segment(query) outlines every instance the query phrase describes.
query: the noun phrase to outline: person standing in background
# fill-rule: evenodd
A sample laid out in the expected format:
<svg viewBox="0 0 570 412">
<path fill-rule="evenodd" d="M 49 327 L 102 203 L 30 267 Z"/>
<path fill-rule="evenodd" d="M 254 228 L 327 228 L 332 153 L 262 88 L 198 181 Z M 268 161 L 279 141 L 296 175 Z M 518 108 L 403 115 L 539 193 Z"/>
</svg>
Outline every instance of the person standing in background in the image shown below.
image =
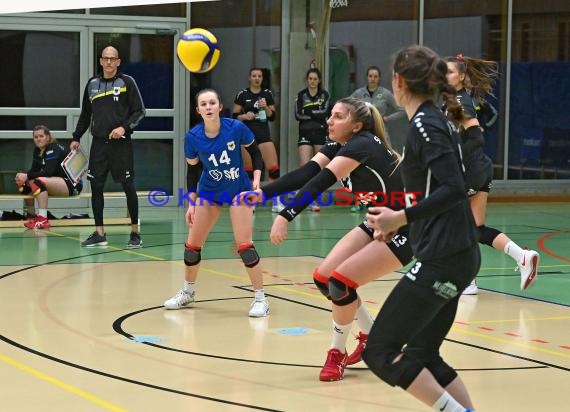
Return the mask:
<svg viewBox="0 0 570 412">
<path fill-rule="evenodd" d="M 261 152 L 264 164 L 268 174 L 269 182 L 279 178 L 280 174 L 277 152 L 274 144 L 272 140 L 268 121 L 274 121 L 276 117 L 276 108 L 273 93 L 268 89 L 262 87 L 263 79 L 263 72 L 261 68 L 254 67 L 249 70 L 249 87 L 245 89 L 240 90 L 235 97 L 232 112 L 232 117 L 241 121 L 253 132 L 257 144 Z M 242 149 L 242 155 L 245 161 L 245 169 L 251 180 L 253 171 L 251 159 L 248 153 Z M 277 212 L 281 211 L 282 207 L 276 198 L 273 205 L 272 211 Z"/>
<path fill-rule="evenodd" d="M 310 68 L 307 72 L 306 77 L 307 87 L 299 92 L 296 98 L 295 107 L 295 117 L 299 124 L 298 150 L 299 152 L 299 166 L 301 167 L 307 163 L 321 148 L 326 142 L 328 133 L 327 118 L 330 114 L 330 97 L 328 92 L 321 87 L 321 72 L 316 68 Z M 311 205 L 311 210 L 315 212 L 321 211 L 319 205 Z"/>
<path fill-rule="evenodd" d="M 89 159 L 89 168 L 87 177 L 91 184 L 92 196 L 91 200 L 96 229 L 81 245 L 87 247 L 108 245 L 103 220 L 104 198 L 103 189 L 109 170 L 115 181 L 121 184 L 126 195 L 128 212 L 131 219 L 131 233 L 127 248 L 139 248 L 142 244 L 138 223 L 138 200 L 135 184 L 133 150 L 131 136 L 133 131 L 144 117 L 146 112 L 137 84 L 133 78 L 118 71 L 121 61 L 118 50 L 112 46 L 108 46 L 103 49 L 99 61 L 103 72 L 88 80 L 83 97 L 81 113 L 70 146 L 72 150 L 79 148 L 81 138 L 90 126 L 93 137 Z"/>
</svg>

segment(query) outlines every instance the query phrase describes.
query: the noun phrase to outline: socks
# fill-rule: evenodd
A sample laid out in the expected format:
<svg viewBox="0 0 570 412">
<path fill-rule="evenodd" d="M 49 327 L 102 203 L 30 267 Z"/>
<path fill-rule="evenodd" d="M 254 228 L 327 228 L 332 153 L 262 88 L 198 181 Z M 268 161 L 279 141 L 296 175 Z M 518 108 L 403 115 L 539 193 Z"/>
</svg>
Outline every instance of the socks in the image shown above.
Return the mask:
<svg viewBox="0 0 570 412">
<path fill-rule="evenodd" d="M 47 218 L 47 209 L 40 209 L 42 208 L 38 209 L 38 213 L 40 217 L 41 216 Z"/>
<path fill-rule="evenodd" d="M 186 293 L 191 294 L 195 292 L 195 282 L 192 282 L 184 281 L 184 285 L 183 289 Z"/>
<path fill-rule="evenodd" d="M 254 294 L 256 302 L 257 301 L 261 301 L 265 299 L 264 289 L 260 289 L 258 290 L 254 290 Z"/>
<path fill-rule="evenodd" d="M 505 245 L 504 252 L 513 258 L 517 263 L 522 259 L 523 253 L 524 251 L 517 244 L 512 241 L 510 241 Z"/>
<path fill-rule="evenodd" d="M 446 390 L 437 401 L 432 405 L 432 410 L 440 412 L 465 412 L 469 410 L 460 405 Z"/>
<path fill-rule="evenodd" d="M 359 306 L 356 313 L 357 323 L 360 330 L 361 331 L 366 334 L 369 334 L 374 320 L 371 315 L 365 307 L 362 301 Z"/>
<path fill-rule="evenodd" d="M 469 410 L 460 405 L 446 390 L 437 401 L 432 406 L 432 410 L 440 412 L 464 412 Z"/>
<path fill-rule="evenodd" d="M 346 343 L 349 336 L 352 325 L 352 322 L 346 325 L 340 325 L 333 321 L 333 332 L 331 345 L 331 349 L 334 348 L 340 350 L 343 354 L 346 350 Z"/>
</svg>

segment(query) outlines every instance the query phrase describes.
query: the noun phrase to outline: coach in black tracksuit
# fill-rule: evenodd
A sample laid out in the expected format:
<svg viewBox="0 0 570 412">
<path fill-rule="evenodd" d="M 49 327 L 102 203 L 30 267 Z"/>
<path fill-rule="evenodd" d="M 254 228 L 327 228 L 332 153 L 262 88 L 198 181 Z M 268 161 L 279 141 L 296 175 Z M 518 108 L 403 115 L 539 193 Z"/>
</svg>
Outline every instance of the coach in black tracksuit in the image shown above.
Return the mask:
<svg viewBox="0 0 570 412">
<path fill-rule="evenodd" d="M 82 245 L 87 247 L 107 244 L 103 223 L 104 202 L 103 189 L 109 170 L 115 182 L 120 182 L 126 195 L 129 214 L 131 219 L 132 231 L 127 247 L 138 249 L 142 244 L 138 228 L 138 200 L 134 180 L 133 151 L 131 137 L 133 131 L 145 115 L 145 108 L 138 88 L 134 79 L 117 71 L 121 62 L 117 48 L 110 46 L 103 49 L 100 61 L 103 70 L 101 74 L 91 78 L 86 85 L 83 98 L 81 114 L 73 135 L 72 149 L 78 148 L 81 137 L 90 126 L 93 137 L 89 160 L 88 178 L 91 182 L 92 204 L 96 230 Z"/>
</svg>

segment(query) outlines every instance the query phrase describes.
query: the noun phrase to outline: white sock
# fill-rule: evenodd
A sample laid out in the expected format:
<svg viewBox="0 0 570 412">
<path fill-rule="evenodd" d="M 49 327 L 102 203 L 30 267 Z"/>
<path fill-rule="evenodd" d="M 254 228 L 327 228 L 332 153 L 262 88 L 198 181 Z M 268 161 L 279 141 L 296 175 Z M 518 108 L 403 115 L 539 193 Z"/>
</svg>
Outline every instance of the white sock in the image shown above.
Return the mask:
<svg viewBox="0 0 570 412">
<path fill-rule="evenodd" d="M 512 241 L 509 241 L 506 245 L 504 249 L 504 252 L 510 256 L 518 263 L 522 258 L 524 251 L 517 244 Z"/>
<path fill-rule="evenodd" d="M 40 209 L 42 208 L 38 209 L 38 213 L 40 217 L 41 216 L 45 218 L 47 218 L 47 209 Z"/>
<path fill-rule="evenodd" d="M 464 412 L 468 410 L 461 405 L 446 391 L 440 397 L 432 406 L 432 410 L 440 412 Z"/>
<path fill-rule="evenodd" d="M 254 292 L 255 300 L 260 301 L 264 299 L 265 299 L 264 289 L 260 289 L 258 290 L 254 290 Z"/>
<path fill-rule="evenodd" d="M 333 331 L 332 336 L 331 349 L 334 348 L 340 350 L 343 354 L 346 350 L 346 343 L 348 339 L 352 325 L 352 322 L 346 325 L 340 325 L 333 321 Z"/>
<path fill-rule="evenodd" d="M 357 310 L 356 314 L 358 327 L 364 334 L 369 334 L 374 320 L 371 315 L 365 307 L 362 301 L 361 301 L 360 305 Z"/>
<path fill-rule="evenodd" d="M 186 293 L 191 294 L 195 292 L 195 282 L 190 282 L 186 281 L 185 280 L 183 289 Z"/>
</svg>

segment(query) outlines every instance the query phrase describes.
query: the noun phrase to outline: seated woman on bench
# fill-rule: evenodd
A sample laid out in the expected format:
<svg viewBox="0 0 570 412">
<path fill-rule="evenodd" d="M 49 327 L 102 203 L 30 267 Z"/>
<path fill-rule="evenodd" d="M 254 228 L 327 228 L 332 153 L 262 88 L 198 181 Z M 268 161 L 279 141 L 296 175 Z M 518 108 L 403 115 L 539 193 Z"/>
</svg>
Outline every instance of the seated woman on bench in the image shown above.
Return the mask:
<svg viewBox="0 0 570 412">
<path fill-rule="evenodd" d="M 42 125 L 34 126 L 33 137 L 35 145 L 32 166 L 28 172 L 20 172 L 16 174 L 15 180 L 21 194 L 32 194 L 38 203 L 38 215 L 35 214 L 34 199 L 24 199 L 27 221 L 23 224 L 28 228 L 43 229 L 51 226 L 47 217 L 48 196 L 61 197 L 74 196 L 80 193 L 83 186 L 80 181 L 75 187 L 67 176 L 61 165 L 63 161 L 69 153 L 68 148 L 56 142 L 48 128 Z"/>
</svg>

